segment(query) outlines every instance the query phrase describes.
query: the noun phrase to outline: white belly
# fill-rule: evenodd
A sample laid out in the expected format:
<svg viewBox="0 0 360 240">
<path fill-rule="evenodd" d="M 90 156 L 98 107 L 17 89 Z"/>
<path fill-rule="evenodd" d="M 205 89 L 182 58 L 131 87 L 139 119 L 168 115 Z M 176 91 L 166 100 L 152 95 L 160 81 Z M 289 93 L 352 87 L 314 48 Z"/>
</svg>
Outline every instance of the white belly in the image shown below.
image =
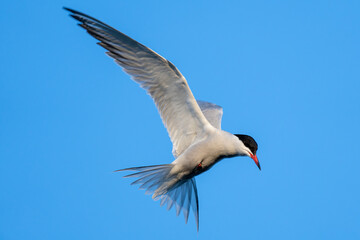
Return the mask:
<svg viewBox="0 0 360 240">
<path fill-rule="evenodd" d="M 209 136 L 205 139 L 192 145 L 172 163 L 178 166 L 173 170 L 178 172 L 181 178 L 186 177 L 186 178 L 195 176 L 200 174 L 206 171 L 212 167 L 216 163 L 222 159 L 228 157 L 232 157 L 237 156 L 237 151 L 236 146 L 238 139 L 234 138 L 232 134 L 222 131 L 218 131 L 213 134 Z"/>
</svg>

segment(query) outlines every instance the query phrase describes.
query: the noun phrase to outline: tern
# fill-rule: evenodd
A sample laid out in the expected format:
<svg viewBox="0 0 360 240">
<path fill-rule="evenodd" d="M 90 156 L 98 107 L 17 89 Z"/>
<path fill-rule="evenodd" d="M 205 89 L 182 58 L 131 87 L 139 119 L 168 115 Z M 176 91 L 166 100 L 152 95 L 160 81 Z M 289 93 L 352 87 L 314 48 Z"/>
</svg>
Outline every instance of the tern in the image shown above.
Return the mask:
<svg viewBox="0 0 360 240">
<path fill-rule="evenodd" d="M 173 64 L 149 48 L 134 40 L 119 31 L 96 19 L 80 12 L 64 7 L 69 12 L 71 17 L 80 22 L 79 26 L 85 29 L 90 35 L 99 40 L 98 44 L 107 50 L 106 54 L 110 56 L 127 73 L 151 96 L 159 112 L 173 145 L 173 153 L 175 160 L 169 164 L 135 167 L 123 169 L 116 171 L 135 171 L 123 177 L 131 177 L 138 178 L 131 184 L 140 184 L 140 189 L 145 189 L 147 194 L 152 194 L 153 200 L 160 200 L 160 206 L 167 205 L 168 211 L 175 205 L 177 216 L 182 211 L 187 222 L 191 206 L 195 218 L 197 227 L 199 231 L 199 207 L 198 194 L 195 180 L 196 176 L 208 170 L 215 164 L 225 158 L 240 156 L 247 156 L 253 159 L 257 166 L 261 169 L 256 153 L 258 148 L 256 141 L 250 136 L 242 134 L 234 134 L 221 130 L 222 107 L 208 102 L 197 101 L 194 97 L 185 78 Z"/>
</svg>

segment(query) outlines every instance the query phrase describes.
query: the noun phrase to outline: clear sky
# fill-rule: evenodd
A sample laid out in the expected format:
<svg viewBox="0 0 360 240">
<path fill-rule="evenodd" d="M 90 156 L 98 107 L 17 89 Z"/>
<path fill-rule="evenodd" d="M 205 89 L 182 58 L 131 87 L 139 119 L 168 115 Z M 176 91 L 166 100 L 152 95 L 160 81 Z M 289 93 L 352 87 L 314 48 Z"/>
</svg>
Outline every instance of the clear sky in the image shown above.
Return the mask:
<svg viewBox="0 0 360 240">
<path fill-rule="evenodd" d="M 360 1 L 195 1 L 134 1 L 110 0 L 94 1 L 64 0 L 34 1 L 3 1 L 0 11 L 1 43 L 0 76 L 0 239 L 9 240 L 37 239 L 245 239 L 360 239 L 359 151 L 360 117 Z M 168 163 L 173 161 L 171 142 L 152 101 L 104 52 L 88 34 L 63 10 L 63 5 L 94 16 L 151 48 L 174 63 L 186 78 L 196 98 L 216 103 L 224 108 L 222 127 L 229 132 L 249 134 L 255 138 L 259 145 L 258 155 L 262 168 L 261 173 L 250 158 L 241 157 L 223 160 L 209 171 L 197 177 L 200 205 L 200 232 L 196 233 L 196 226 L 192 213 L 188 224 L 184 223 L 183 216 L 177 217 L 173 208 L 171 213 L 136 188 L 114 170 L 127 167 Z"/>
</svg>

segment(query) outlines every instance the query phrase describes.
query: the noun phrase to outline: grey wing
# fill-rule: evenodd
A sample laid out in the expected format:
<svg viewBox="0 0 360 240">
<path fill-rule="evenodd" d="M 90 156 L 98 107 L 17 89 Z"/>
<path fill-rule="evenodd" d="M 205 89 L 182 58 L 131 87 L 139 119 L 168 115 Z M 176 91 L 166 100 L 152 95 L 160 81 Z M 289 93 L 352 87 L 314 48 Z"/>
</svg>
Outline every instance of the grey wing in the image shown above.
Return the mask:
<svg viewBox="0 0 360 240">
<path fill-rule="evenodd" d="M 124 71 L 131 75 L 133 80 L 140 84 L 153 99 L 171 139 L 176 155 L 179 155 L 199 137 L 212 127 L 201 111 L 185 79 L 179 71 L 173 64 L 150 49 L 113 28 L 98 20 L 80 12 L 66 8 L 64 9 L 71 12 L 70 16 L 79 21 L 82 28 L 86 29 L 89 34 L 100 41 L 98 44 L 108 50 L 107 54 L 111 57 L 122 67 Z"/>
<path fill-rule="evenodd" d="M 211 125 L 218 129 L 221 129 L 221 123 L 223 112 L 223 108 L 215 104 L 208 102 L 197 100 L 197 102 L 202 112 Z"/>
</svg>

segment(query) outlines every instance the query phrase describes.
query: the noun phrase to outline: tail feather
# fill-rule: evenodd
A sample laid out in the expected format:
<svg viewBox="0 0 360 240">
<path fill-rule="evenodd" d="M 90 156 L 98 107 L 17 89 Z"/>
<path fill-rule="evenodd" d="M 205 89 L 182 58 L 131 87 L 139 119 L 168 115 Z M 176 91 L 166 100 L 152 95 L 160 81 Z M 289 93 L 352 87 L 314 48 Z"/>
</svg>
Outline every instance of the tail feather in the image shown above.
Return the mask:
<svg viewBox="0 0 360 240">
<path fill-rule="evenodd" d="M 135 171 L 137 172 L 123 176 L 127 178 L 132 177 L 139 178 L 131 183 L 131 185 L 137 184 L 141 184 L 139 188 L 146 190 L 145 194 L 152 194 L 155 201 L 160 200 L 160 206 L 164 206 L 167 205 L 167 210 L 169 210 L 175 205 L 177 217 L 182 210 L 186 222 L 187 223 L 190 210 L 190 205 L 195 216 L 197 226 L 197 230 L 199 230 L 199 210 L 198 197 L 195 178 L 187 179 L 177 179 L 175 175 L 171 174 L 170 172 L 174 165 L 172 164 L 167 164 L 163 165 L 158 165 L 137 167 L 122 169 L 116 171 Z"/>
<path fill-rule="evenodd" d="M 192 191 L 190 191 L 186 196 L 184 204 L 183 211 L 186 224 L 187 223 L 189 212 L 190 211 L 191 199 Z M 189 181 L 185 183 L 187 184 L 186 188 L 191 188 L 191 182 L 190 183 Z"/>
<path fill-rule="evenodd" d="M 168 195 L 167 208 L 168 211 L 171 209 L 174 204 L 174 201 L 171 199 L 174 199 L 173 192 L 168 193 L 171 195 Z"/>
<path fill-rule="evenodd" d="M 142 177 L 137 179 L 137 180 L 131 183 L 131 185 L 140 184 L 146 182 L 149 178 L 151 179 L 153 175 L 154 175 L 158 172 L 155 172 L 148 174 Z M 137 176 L 130 176 L 132 177 L 136 177 L 140 174 L 135 175 Z M 125 176 L 123 177 L 127 177 L 129 176 Z"/>
</svg>

